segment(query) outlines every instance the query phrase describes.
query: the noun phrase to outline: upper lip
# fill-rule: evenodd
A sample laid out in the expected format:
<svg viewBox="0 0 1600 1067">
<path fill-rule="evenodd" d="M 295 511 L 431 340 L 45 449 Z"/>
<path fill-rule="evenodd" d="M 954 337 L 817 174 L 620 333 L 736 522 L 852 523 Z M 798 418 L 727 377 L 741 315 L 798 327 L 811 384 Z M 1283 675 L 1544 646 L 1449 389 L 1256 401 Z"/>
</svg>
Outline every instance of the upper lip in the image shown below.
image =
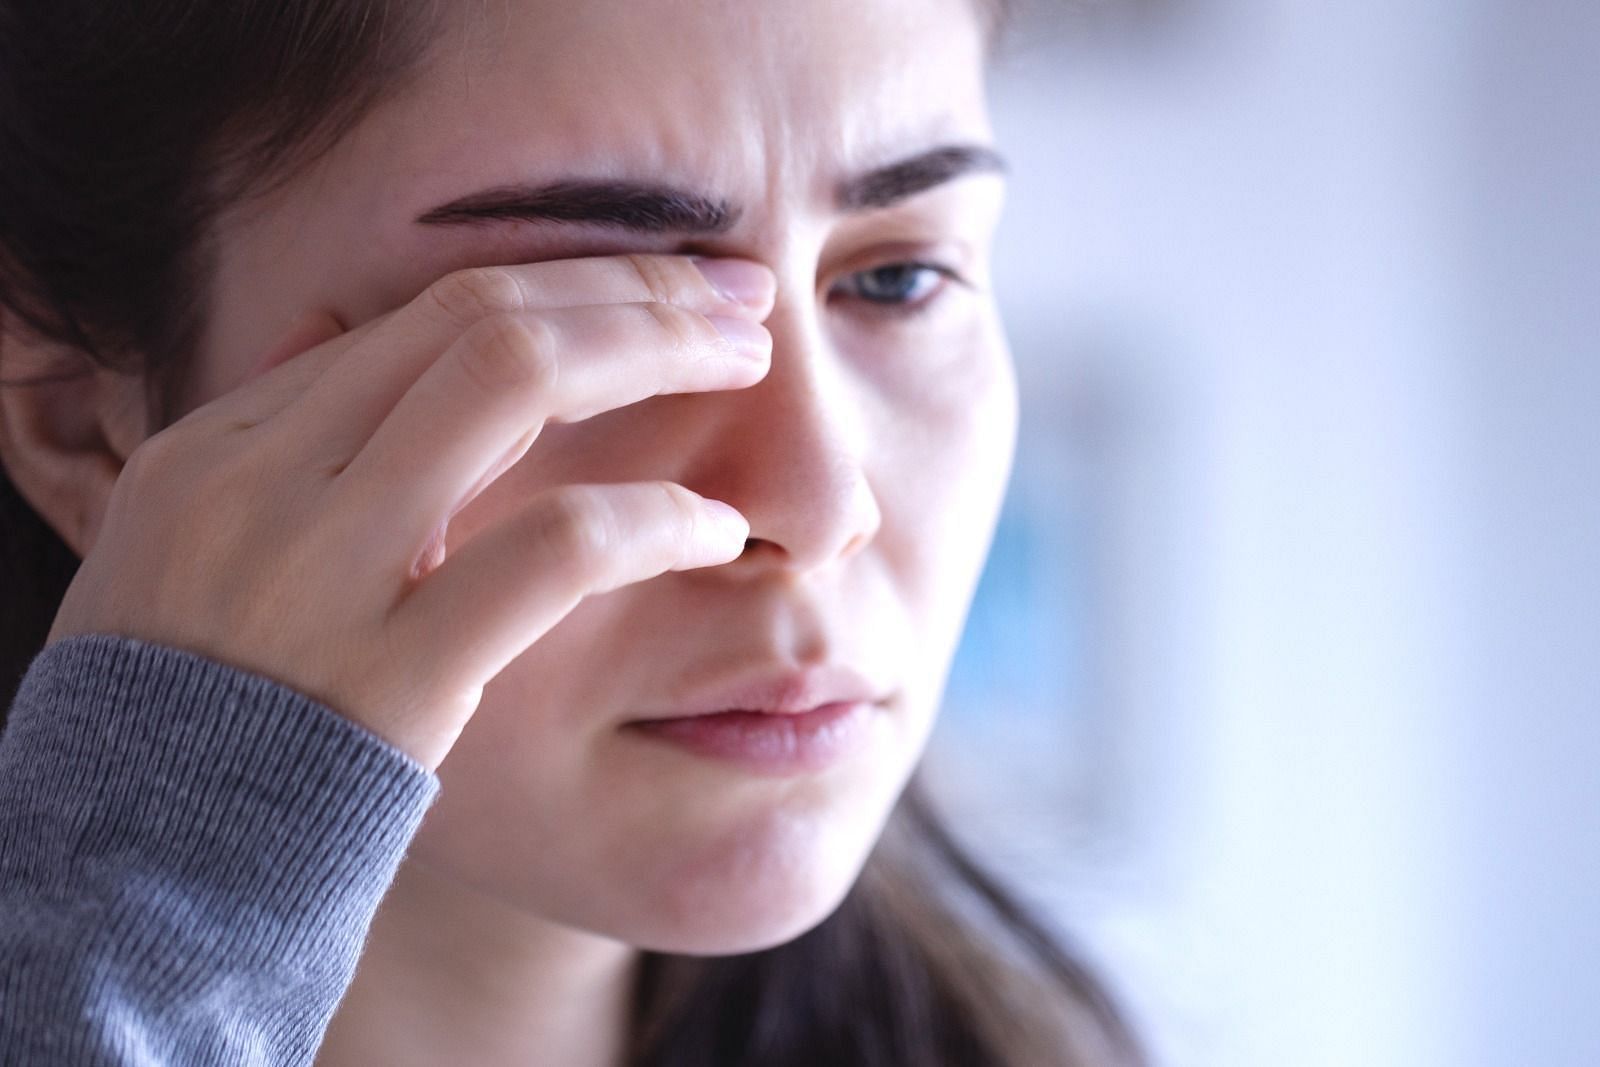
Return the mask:
<svg viewBox="0 0 1600 1067">
<path fill-rule="evenodd" d="M 882 688 L 871 682 L 865 674 L 845 665 L 828 664 L 802 668 L 766 668 L 742 673 L 715 685 L 697 689 L 671 703 L 668 708 L 642 716 L 645 720 L 677 718 L 731 711 L 750 711 L 771 714 L 799 714 L 833 703 L 880 702 L 887 698 Z"/>
</svg>

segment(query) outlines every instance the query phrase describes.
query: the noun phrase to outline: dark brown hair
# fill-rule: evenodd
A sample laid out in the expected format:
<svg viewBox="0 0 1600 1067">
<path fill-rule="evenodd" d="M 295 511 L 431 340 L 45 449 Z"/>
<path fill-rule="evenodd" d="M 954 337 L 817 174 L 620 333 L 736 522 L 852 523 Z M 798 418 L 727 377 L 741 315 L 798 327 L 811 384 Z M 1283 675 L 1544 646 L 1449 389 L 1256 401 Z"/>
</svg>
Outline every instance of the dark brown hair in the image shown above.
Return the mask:
<svg viewBox="0 0 1600 1067">
<path fill-rule="evenodd" d="M 0 383 L 17 389 L 100 368 L 143 376 L 151 426 L 172 423 L 205 316 L 212 232 L 220 212 L 296 171 L 338 140 L 376 102 L 421 67 L 440 23 L 431 0 L 127 0 L 0 0 L 0 326 L 51 346 L 61 357 L 61 373 Z M 833 916 L 789 944 L 737 957 L 699 958 L 646 953 L 635 996 L 629 1059 L 640 1067 L 926 1065 L 1138 1064 L 1137 1042 L 1099 981 L 955 843 L 913 780 L 856 886 Z M 8 707 L 24 671 L 43 642 L 79 560 L 23 499 L 0 469 L 0 709 Z M 1004 0 L 982 0 L 986 19 L 1004 20 Z"/>
</svg>

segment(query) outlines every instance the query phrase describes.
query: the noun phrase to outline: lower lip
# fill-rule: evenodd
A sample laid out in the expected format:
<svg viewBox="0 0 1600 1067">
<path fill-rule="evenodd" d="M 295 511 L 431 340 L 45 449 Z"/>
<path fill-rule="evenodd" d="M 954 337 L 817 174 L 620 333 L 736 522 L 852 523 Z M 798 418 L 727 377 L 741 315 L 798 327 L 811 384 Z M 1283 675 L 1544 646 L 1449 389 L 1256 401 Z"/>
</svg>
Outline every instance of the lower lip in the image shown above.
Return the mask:
<svg viewBox="0 0 1600 1067">
<path fill-rule="evenodd" d="M 873 705 L 865 702 L 827 704 L 801 714 L 773 714 L 739 711 L 631 723 L 629 727 L 645 735 L 680 747 L 698 755 L 731 763 L 756 773 L 779 776 L 819 772 L 837 763 L 863 742 Z"/>
</svg>

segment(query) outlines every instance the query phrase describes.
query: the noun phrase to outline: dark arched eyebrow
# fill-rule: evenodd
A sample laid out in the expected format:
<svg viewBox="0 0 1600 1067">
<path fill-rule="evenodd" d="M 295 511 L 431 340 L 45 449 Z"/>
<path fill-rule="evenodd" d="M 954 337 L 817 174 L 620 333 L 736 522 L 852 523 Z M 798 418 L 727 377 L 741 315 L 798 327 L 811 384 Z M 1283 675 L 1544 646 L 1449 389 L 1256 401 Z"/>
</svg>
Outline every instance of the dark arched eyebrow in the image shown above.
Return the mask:
<svg viewBox="0 0 1600 1067">
<path fill-rule="evenodd" d="M 981 145 L 952 145 L 935 148 L 843 181 L 836 190 L 836 204 L 842 210 L 851 212 L 882 208 L 960 177 L 978 173 L 1006 173 L 1007 166 L 1003 158 L 992 148 Z"/>
<path fill-rule="evenodd" d="M 719 235 L 730 231 L 743 213 L 740 205 L 699 192 L 646 182 L 562 180 L 550 183 L 502 185 L 468 195 L 422 213 L 415 221 L 425 225 L 470 225 L 509 221 L 529 221 L 589 224 L 647 234 Z M 1008 167 L 996 151 L 984 145 L 949 145 L 938 147 L 846 179 L 835 190 L 835 206 L 846 213 L 880 209 L 963 176 L 978 173 L 1003 173 Z"/>
</svg>

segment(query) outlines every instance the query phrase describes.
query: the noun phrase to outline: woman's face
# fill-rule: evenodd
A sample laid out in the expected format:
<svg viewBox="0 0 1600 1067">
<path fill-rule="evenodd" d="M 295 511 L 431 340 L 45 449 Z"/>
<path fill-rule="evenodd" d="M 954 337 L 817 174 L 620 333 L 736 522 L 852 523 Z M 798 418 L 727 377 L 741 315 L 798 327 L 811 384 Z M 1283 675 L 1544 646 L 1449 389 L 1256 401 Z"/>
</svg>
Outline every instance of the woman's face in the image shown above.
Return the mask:
<svg viewBox="0 0 1600 1067">
<path fill-rule="evenodd" d="M 982 168 L 909 167 L 839 200 L 853 179 L 943 147 L 987 145 L 981 30 L 970 0 L 795 0 L 779 3 L 632 0 L 574 3 L 510 0 L 480 8 L 439 47 L 419 81 L 373 113 L 320 164 L 223 228 L 211 326 L 189 406 L 235 388 L 297 312 L 325 307 L 351 327 L 403 304 L 452 268 L 638 251 L 742 256 L 770 265 L 778 277 L 771 372 L 746 390 L 659 397 L 577 423 L 547 426 L 530 452 L 450 524 L 451 551 L 555 484 L 669 479 L 734 505 L 750 521 L 752 544 L 732 565 L 673 573 L 584 601 L 486 688 L 480 708 L 439 770 L 444 788 L 407 861 L 536 916 L 656 950 L 701 953 L 748 951 L 792 938 L 827 916 L 853 882 L 923 747 L 988 543 L 1010 465 L 1017 405 L 1011 365 L 988 286 L 988 248 L 1003 194 L 999 176 Z M 759 670 L 798 670 L 819 665 L 851 667 L 885 695 L 850 742 L 821 765 L 768 774 L 646 735 L 628 725 L 687 693 Z M 734 206 L 737 220 L 722 232 L 638 233 L 598 224 L 516 220 L 458 226 L 417 222 L 430 209 L 491 188 L 604 179 L 671 186 Z M 948 267 L 964 282 L 927 270 L 873 271 L 916 262 Z"/>
</svg>

